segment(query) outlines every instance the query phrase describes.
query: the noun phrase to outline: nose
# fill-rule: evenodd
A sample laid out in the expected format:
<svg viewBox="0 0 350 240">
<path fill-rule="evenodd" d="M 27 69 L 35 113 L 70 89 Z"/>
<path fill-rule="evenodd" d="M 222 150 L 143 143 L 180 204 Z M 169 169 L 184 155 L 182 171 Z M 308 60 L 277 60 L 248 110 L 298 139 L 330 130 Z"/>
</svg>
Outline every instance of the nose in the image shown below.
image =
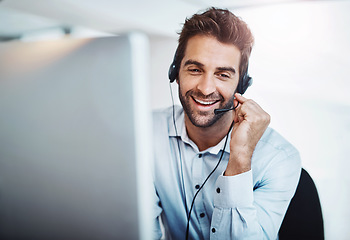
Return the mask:
<svg viewBox="0 0 350 240">
<path fill-rule="evenodd" d="M 197 87 L 197 89 L 203 93 L 204 95 L 208 95 L 216 91 L 216 88 L 214 76 L 208 73 L 206 73 L 202 75 L 202 76 L 199 80 Z"/>
</svg>

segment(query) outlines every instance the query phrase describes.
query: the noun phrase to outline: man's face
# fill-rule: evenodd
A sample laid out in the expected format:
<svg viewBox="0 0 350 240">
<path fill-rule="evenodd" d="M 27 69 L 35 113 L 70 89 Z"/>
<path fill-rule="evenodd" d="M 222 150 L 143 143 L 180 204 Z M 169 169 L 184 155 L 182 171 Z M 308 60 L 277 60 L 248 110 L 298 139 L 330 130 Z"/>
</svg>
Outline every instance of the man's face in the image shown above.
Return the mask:
<svg viewBox="0 0 350 240">
<path fill-rule="evenodd" d="M 218 41 L 213 37 L 200 35 L 196 35 L 188 40 L 186 50 L 180 66 L 178 78 L 179 90 L 179 97 L 185 112 L 188 118 L 193 125 L 199 127 L 210 127 L 226 114 L 214 115 L 214 109 L 221 108 L 229 108 L 233 106 L 233 96 L 239 80 L 239 73 L 240 53 L 239 49 L 232 44 L 225 44 Z"/>
</svg>

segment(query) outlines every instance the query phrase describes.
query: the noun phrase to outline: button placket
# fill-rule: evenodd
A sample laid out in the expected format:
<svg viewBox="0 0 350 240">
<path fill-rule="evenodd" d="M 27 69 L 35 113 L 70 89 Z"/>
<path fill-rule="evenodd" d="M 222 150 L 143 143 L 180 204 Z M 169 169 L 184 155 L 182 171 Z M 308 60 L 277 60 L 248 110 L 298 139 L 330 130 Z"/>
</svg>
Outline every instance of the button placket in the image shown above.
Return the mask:
<svg viewBox="0 0 350 240">
<path fill-rule="evenodd" d="M 192 217 L 196 218 L 199 222 L 200 226 L 202 229 L 206 229 L 210 227 L 210 223 L 207 218 L 207 215 L 203 200 L 203 190 L 205 189 L 201 189 L 196 198 L 194 204 L 193 214 Z M 203 183 L 204 179 L 205 180 L 206 176 L 203 176 L 203 160 L 204 154 L 202 153 L 198 153 L 194 156 L 193 161 L 193 168 L 197 168 L 196 169 L 192 169 L 193 173 L 193 186 L 195 190 L 194 195 L 198 191 Z"/>
</svg>

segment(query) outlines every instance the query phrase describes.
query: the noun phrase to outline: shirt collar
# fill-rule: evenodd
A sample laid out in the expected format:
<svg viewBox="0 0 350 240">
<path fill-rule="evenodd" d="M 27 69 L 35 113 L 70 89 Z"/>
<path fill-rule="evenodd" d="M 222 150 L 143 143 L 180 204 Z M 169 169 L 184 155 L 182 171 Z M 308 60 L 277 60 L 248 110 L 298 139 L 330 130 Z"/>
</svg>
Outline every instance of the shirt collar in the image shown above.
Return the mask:
<svg viewBox="0 0 350 240">
<path fill-rule="evenodd" d="M 173 116 L 171 116 L 169 126 L 169 137 L 178 137 L 184 142 L 192 146 L 198 152 L 199 152 L 198 148 L 194 142 L 190 139 L 187 133 L 184 120 L 184 113 L 183 108 L 179 106 L 175 106 L 175 122 L 176 126 L 175 128 Z M 223 149 L 225 142 L 226 138 L 226 134 L 225 137 L 216 145 L 201 152 L 204 152 L 202 153 L 208 152 L 216 155 Z M 226 153 L 230 153 L 230 142 L 232 129 L 231 129 L 228 136 L 228 140 L 225 149 L 224 149 Z"/>
</svg>

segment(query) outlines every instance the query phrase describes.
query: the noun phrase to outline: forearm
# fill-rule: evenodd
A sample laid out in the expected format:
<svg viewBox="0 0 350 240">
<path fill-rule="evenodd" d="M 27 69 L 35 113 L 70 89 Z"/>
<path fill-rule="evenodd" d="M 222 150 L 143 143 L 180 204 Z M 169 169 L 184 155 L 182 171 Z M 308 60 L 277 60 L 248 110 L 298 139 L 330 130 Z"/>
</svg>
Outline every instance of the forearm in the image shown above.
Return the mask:
<svg viewBox="0 0 350 240">
<path fill-rule="evenodd" d="M 230 154 L 230 158 L 234 158 L 236 159 L 230 159 L 226 168 L 226 171 L 224 172 L 224 176 L 233 176 L 250 171 L 251 169 L 251 161 L 252 153 L 250 154 L 242 154 L 237 156 L 239 157 L 232 157 L 233 155 L 234 154 Z"/>
</svg>

